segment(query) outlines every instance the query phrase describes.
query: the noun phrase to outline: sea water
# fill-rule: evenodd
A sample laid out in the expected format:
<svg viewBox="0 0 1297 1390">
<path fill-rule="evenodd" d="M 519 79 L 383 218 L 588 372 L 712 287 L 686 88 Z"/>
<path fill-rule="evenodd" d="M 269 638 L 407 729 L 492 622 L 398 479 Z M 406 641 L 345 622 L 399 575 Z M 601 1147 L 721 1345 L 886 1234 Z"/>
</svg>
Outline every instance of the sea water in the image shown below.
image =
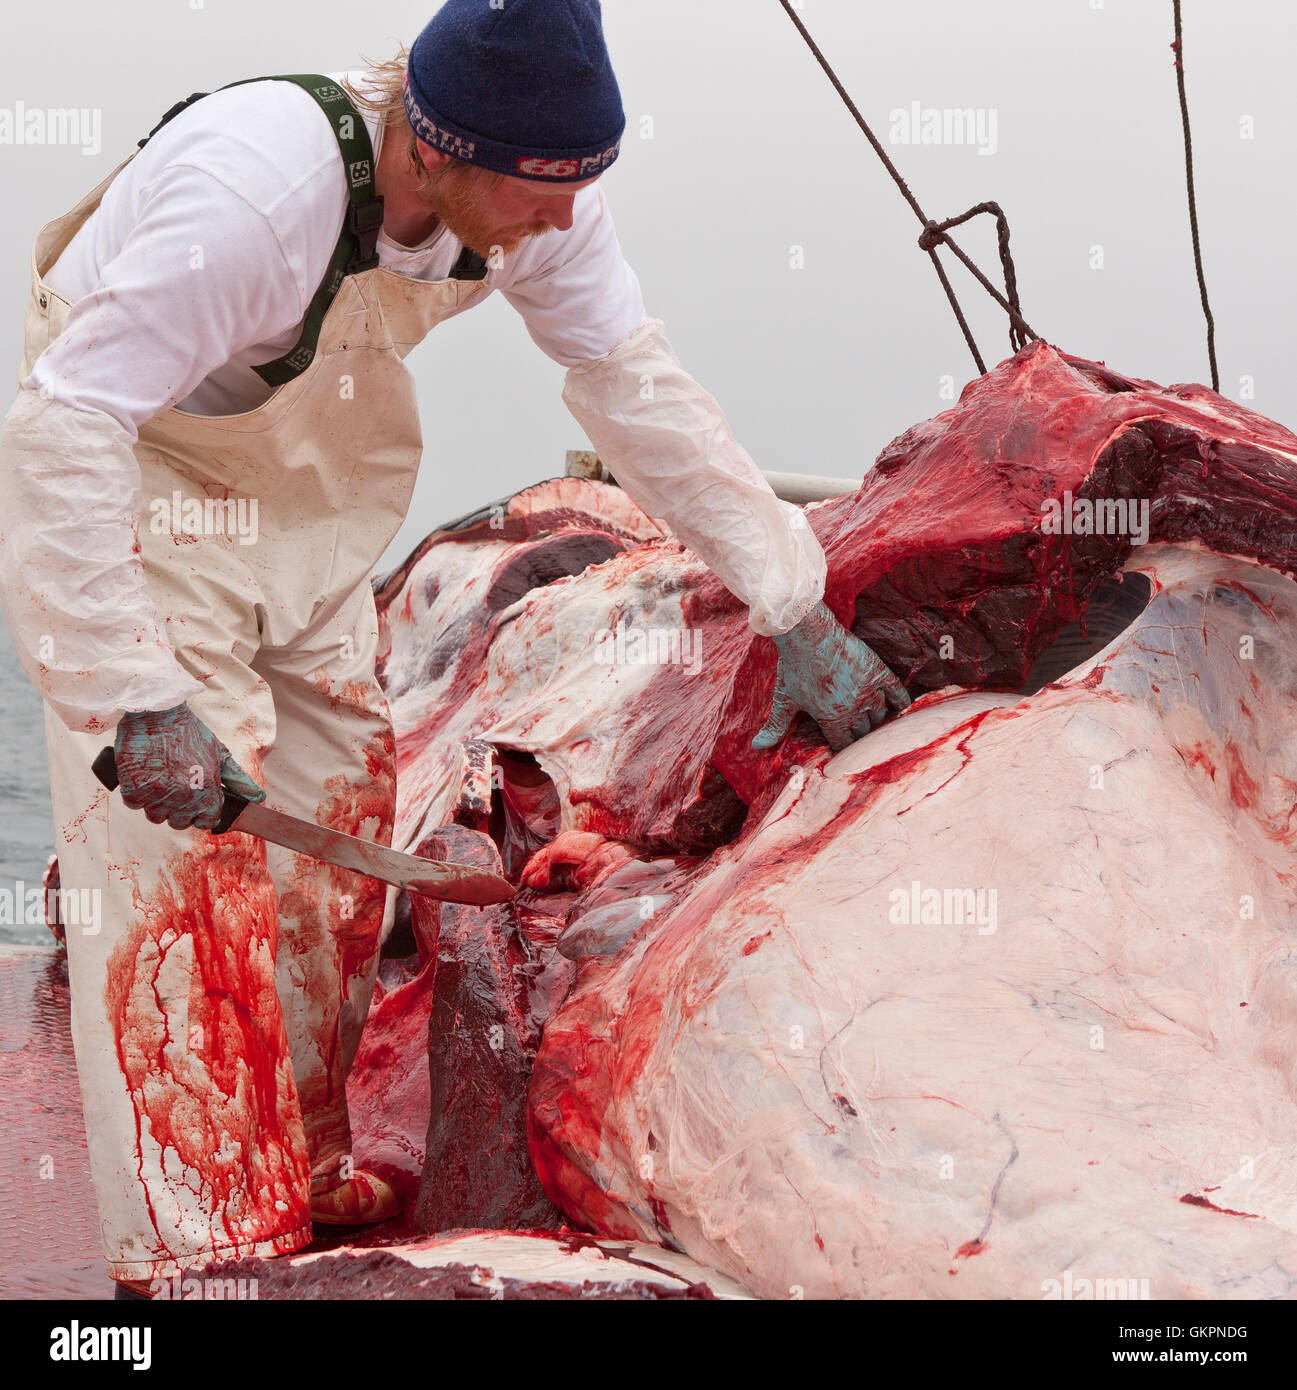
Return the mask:
<svg viewBox="0 0 1297 1390">
<path fill-rule="evenodd" d="M 53 847 L 53 826 L 49 794 L 42 700 L 21 669 L 6 627 L 0 621 L 0 891 L 15 892 L 19 881 L 33 887 L 39 885 Z M 52 940 L 44 924 L 0 926 L 0 943 L 51 944 Z M 11 914 L 21 922 L 23 914 Z"/>
</svg>

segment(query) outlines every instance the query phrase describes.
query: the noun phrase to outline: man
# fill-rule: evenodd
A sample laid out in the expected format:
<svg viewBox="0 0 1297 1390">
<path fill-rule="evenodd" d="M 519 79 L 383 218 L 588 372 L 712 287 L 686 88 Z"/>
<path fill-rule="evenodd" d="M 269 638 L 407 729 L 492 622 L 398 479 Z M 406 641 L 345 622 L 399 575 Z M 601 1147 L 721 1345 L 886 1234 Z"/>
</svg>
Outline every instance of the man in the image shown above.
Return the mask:
<svg viewBox="0 0 1297 1390">
<path fill-rule="evenodd" d="M 630 496 L 699 554 L 781 647 L 775 707 L 757 742 L 771 747 L 805 709 L 836 746 L 906 702 L 893 676 L 823 608 L 824 557 L 801 512 L 775 499 L 708 394 L 683 371 L 622 256 L 598 178 L 616 157 L 625 122 L 595 0 L 448 0 L 401 60 L 359 74 L 245 81 L 172 110 L 139 151 L 37 239 L 21 392 L 7 416 L 0 456 L 6 498 L 0 561 L 6 612 L 24 667 L 43 692 L 62 885 L 100 891 L 103 931 L 68 935 L 76 1052 L 110 1274 L 134 1290 L 214 1258 L 289 1252 L 309 1243 L 312 1224 L 385 1220 L 397 1207 L 390 1188 L 353 1164 L 344 1086 L 370 998 L 385 898 L 382 885 L 238 834 L 212 835 L 225 788 L 352 834 L 389 843 L 394 801 L 394 740 L 374 668 L 376 624 L 369 574 L 406 513 L 422 446 L 411 381 L 400 359 L 438 323 L 501 290 L 544 352 L 569 368 L 563 398 Z M 122 799 L 106 797 L 88 768 L 112 728 Z"/>
</svg>

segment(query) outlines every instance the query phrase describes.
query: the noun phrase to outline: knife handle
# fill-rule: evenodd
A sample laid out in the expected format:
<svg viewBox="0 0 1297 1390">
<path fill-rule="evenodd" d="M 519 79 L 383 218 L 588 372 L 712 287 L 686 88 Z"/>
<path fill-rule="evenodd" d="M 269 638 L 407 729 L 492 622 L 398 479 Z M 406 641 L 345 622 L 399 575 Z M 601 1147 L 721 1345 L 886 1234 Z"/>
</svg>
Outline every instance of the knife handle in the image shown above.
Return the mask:
<svg viewBox="0 0 1297 1390">
<path fill-rule="evenodd" d="M 217 835 L 223 834 L 231 828 L 233 824 L 250 803 L 247 799 L 241 797 L 222 785 L 223 797 L 221 813 L 216 823 L 212 828 L 210 833 Z"/>
<path fill-rule="evenodd" d="M 221 834 L 229 830 L 237 818 L 250 805 L 248 801 L 227 788 L 223 788 L 223 800 L 220 817 L 210 833 Z M 102 785 L 110 792 L 118 788 L 119 780 L 116 767 L 114 747 L 110 745 L 103 748 L 93 761 L 92 770 Z"/>
<path fill-rule="evenodd" d="M 99 781 L 110 792 L 116 789 L 119 783 L 115 761 L 114 747 L 110 745 L 103 748 L 92 763 L 92 770 Z"/>
</svg>

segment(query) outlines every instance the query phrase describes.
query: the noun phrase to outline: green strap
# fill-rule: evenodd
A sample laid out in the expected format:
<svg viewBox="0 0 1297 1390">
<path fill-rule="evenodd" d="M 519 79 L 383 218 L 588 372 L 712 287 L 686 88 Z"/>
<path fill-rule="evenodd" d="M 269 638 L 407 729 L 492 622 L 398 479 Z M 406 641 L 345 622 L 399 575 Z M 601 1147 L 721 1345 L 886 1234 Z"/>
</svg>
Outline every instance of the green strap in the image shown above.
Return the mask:
<svg viewBox="0 0 1297 1390">
<path fill-rule="evenodd" d="M 291 81 L 308 93 L 328 116 L 343 159 L 348 179 L 349 202 L 346 218 L 327 271 L 310 302 L 297 343 L 286 354 L 270 362 L 252 368 L 270 386 L 279 386 L 302 374 L 314 359 L 324 318 L 346 277 L 378 266 L 376 243 L 383 219 L 383 200 L 375 191 L 373 150 L 366 126 L 342 86 L 321 74 L 295 74 L 246 79 L 227 84 L 221 90 L 255 81 Z M 196 93 L 170 109 L 144 139 L 138 142 L 141 147 L 169 120 L 208 93 Z"/>
</svg>

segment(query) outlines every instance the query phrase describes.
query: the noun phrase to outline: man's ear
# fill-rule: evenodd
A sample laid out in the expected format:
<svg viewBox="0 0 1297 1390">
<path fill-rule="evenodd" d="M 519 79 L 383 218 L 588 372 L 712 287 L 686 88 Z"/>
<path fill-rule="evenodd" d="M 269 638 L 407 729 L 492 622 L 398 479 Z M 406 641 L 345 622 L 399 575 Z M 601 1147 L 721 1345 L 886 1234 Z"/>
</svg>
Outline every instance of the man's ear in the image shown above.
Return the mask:
<svg viewBox="0 0 1297 1390">
<path fill-rule="evenodd" d="M 430 174 L 437 174 L 450 162 L 450 156 L 444 152 L 438 150 L 419 139 L 416 144 L 417 156 L 426 171 Z"/>
</svg>

